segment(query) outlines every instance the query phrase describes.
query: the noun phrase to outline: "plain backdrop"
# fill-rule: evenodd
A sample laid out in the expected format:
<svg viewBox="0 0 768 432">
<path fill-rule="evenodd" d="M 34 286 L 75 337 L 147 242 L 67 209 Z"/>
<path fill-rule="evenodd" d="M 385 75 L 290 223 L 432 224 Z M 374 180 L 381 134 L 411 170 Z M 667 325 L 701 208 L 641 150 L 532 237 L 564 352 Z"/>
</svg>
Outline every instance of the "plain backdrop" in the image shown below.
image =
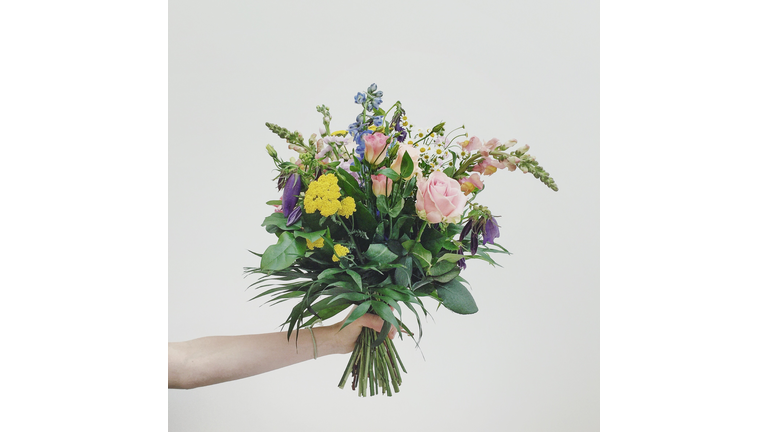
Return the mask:
<svg viewBox="0 0 768 432">
<path fill-rule="evenodd" d="M 214 335 L 234 335 L 277 331 L 293 304 L 268 307 L 255 300 L 241 269 L 259 262 L 248 250 L 261 252 L 276 239 L 259 225 L 272 210 L 265 202 L 279 197 L 265 144 L 272 144 L 284 159 L 292 156 L 285 143 L 263 125 L 270 121 L 308 136 L 322 125 L 315 107 L 325 103 L 333 114 L 332 129 L 345 129 L 359 111 L 352 97 L 375 82 L 382 91 L 385 108 L 400 99 L 412 123 L 425 129 L 445 120 L 447 130 L 462 125 L 480 138 L 518 139 L 554 178 L 561 190 L 553 192 L 529 174 L 504 171 L 491 176 L 478 200 L 500 216 L 501 243 L 514 254 L 500 258 L 501 269 L 474 260 L 463 275 L 470 283 L 480 312 L 463 317 L 426 301 L 431 317 L 425 321 L 424 336 L 419 349 L 409 338 L 396 343 L 407 370 L 400 393 L 392 397 L 358 398 L 350 388 L 336 388 L 348 356 L 329 356 L 255 377 L 198 389 L 168 391 L 168 418 L 170 431 L 310 430 L 321 431 L 353 430 L 457 430 L 596 431 L 599 423 L 599 13 L 597 1 L 513 1 L 312 2 L 170 1 L 169 13 L 169 236 L 168 339 L 173 342 Z"/>
</svg>

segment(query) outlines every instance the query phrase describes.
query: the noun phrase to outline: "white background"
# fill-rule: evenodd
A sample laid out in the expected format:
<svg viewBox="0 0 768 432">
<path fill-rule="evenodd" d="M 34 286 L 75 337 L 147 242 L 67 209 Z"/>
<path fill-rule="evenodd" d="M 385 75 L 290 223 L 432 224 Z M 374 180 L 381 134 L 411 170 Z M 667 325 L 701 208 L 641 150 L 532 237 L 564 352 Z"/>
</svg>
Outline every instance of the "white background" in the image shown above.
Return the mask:
<svg viewBox="0 0 768 432">
<path fill-rule="evenodd" d="M 0 15 L 0 44 L 5 66 L 0 72 L 0 177 L 3 195 L 0 323 L 3 339 L 3 430 L 36 430 L 73 425 L 80 430 L 162 430 L 195 417 L 203 430 L 273 429 L 304 420 L 321 429 L 333 421 L 340 430 L 362 426 L 348 417 L 370 412 L 365 427 L 387 424 L 402 430 L 415 429 L 414 422 L 486 429 L 549 430 L 596 430 L 596 362 L 590 269 L 580 269 L 569 293 L 561 272 L 593 251 L 583 232 L 552 238 L 565 225 L 553 222 L 530 243 L 518 238 L 503 242 L 515 251 L 502 268 L 468 272 L 481 312 L 468 318 L 438 310 L 426 330 L 421 357 L 403 342 L 399 346 L 409 367 L 402 393 L 391 399 L 356 399 L 351 391 L 334 389 L 341 360 L 327 358 L 241 381 L 187 392 L 166 390 L 166 341 L 208 335 L 272 330 L 280 311 L 249 303 L 239 271 L 250 247 L 261 242 L 258 161 L 234 160 L 260 154 L 266 136 L 260 116 L 302 130 L 317 120 L 313 105 L 326 102 L 339 122 L 351 109 L 351 95 L 376 80 L 389 103 L 401 98 L 412 115 L 468 124 L 481 136 L 515 137 L 527 144 L 562 188 L 553 194 L 529 176 L 506 172 L 492 177 L 488 189 L 508 187 L 513 191 L 498 203 L 503 235 L 512 230 L 523 236 L 542 219 L 570 222 L 575 229 L 593 224 L 593 204 L 586 202 L 596 174 L 578 166 L 594 167 L 589 123 L 569 139 L 582 145 L 575 159 L 558 130 L 570 117 L 589 118 L 592 71 L 583 38 L 595 30 L 573 7 L 537 2 L 507 6 L 548 32 L 499 30 L 503 18 L 476 2 L 463 15 L 403 4 L 396 21 L 391 17 L 380 29 L 363 20 L 338 19 L 330 42 L 385 35 L 433 62 L 404 61 L 399 75 L 357 59 L 395 48 L 367 45 L 363 51 L 335 49 L 338 75 L 327 73 L 321 52 L 268 71 L 253 65 L 253 53 L 228 52 L 226 47 L 245 44 L 238 17 L 222 18 L 232 7 L 189 8 L 188 34 L 198 26 L 197 47 L 169 59 L 196 66 L 185 82 L 168 81 L 167 38 L 174 47 L 174 11 L 168 33 L 165 3 L 132 1 L 131 6 L 83 1 L 5 4 Z M 766 305 L 764 197 L 766 67 L 760 41 L 767 39 L 758 2 L 731 2 L 727 8 L 690 2 L 645 2 L 642 7 L 604 0 L 600 13 L 600 423 L 602 430 L 766 430 Z M 321 45 L 321 37 L 291 43 L 292 34 L 304 34 L 290 15 L 261 18 L 242 13 L 272 30 L 272 45 L 252 40 L 273 60 L 289 46 L 300 52 Z M 534 49 L 540 42 L 553 51 L 548 65 L 560 65 L 569 53 L 583 53 L 582 104 L 565 117 L 555 101 L 570 105 L 576 97 L 557 68 L 545 68 L 546 49 Z M 199 179 L 180 186 L 194 189 L 174 198 L 174 171 L 193 179 L 193 160 L 225 177 L 226 190 L 214 190 Z M 490 55 L 482 45 L 463 46 L 461 40 L 484 40 L 494 48 L 507 31 L 522 45 L 509 44 L 516 59 L 497 52 L 490 63 L 470 62 Z M 511 353 L 506 362 L 526 374 L 500 371 L 499 385 L 491 386 L 475 378 L 495 372 L 482 367 L 503 350 Z M 308 6 L 291 9 L 302 23 L 330 24 L 322 11 Z M 202 212 L 168 224 L 168 210 L 183 203 Z M 173 95 L 194 86 L 186 116 L 173 107 Z M 173 162 L 175 139 L 192 144 L 194 158 Z M 428 47 L 447 41 L 463 55 L 437 58 Z M 457 79 L 443 95 L 433 90 L 441 68 Z M 499 110 L 491 83 L 518 95 Z M 213 151 L 205 161 L 203 141 L 238 150 L 234 155 Z M 412 399 L 429 389 L 429 380 L 440 382 L 442 392 L 431 398 Z M 498 316 L 499 299 L 510 300 L 518 315 Z M 551 77 L 552 91 L 542 89 L 529 69 Z M 188 252 L 178 245 L 195 242 L 182 233 L 196 230 L 202 241 Z M 555 310 L 561 318 L 542 326 L 537 313 Z M 561 353 L 584 352 L 568 372 Z M 199 65 L 215 56 L 228 72 L 216 82 L 217 65 Z M 513 60 L 510 81 L 494 67 Z M 485 390 L 469 401 L 459 389 Z M 490 340 L 524 343 L 528 352 Z M 279 75 L 274 88 L 257 77 Z M 566 302 L 585 298 L 583 312 Z M 308 394 L 284 394 L 290 384 Z M 461 348 L 445 353 L 460 334 Z M 195 256 L 189 267 L 173 261 Z M 520 281 L 538 276 L 535 288 Z M 342 18 L 359 10 L 334 11 Z M 567 219 L 556 213 L 568 205 Z M 456 371 L 472 367 L 476 376 Z M 370 68 L 381 78 L 367 79 Z M 433 379 L 436 370 L 451 374 Z"/>
<path fill-rule="evenodd" d="M 447 131 L 464 124 L 469 132 L 483 138 L 518 139 L 556 180 L 561 191 L 554 193 L 530 175 L 504 171 L 490 176 L 478 201 L 500 216 L 501 242 L 513 252 L 494 269 L 480 261 L 471 261 L 464 277 L 471 282 L 480 312 L 472 316 L 458 316 L 426 300 L 433 319 L 426 320 L 420 351 L 410 339 L 397 344 L 408 372 L 398 395 L 360 400 L 349 387 L 344 392 L 336 387 L 349 356 L 324 358 L 258 377 L 190 391 L 169 391 L 169 426 L 174 431 L 277 429 L 339 430 L 341 424 L 367 424 L 366 430 L 383 431 L 395 425 L 407 425 L 407 430 L 595 430 L 599 419 L 599 76 L 598 3 L 546 2 L 391 2 L 386 5 L 346 2 L 285 2 L 268 5 L 237 2 L 171 2 L 169 36 L 169 335 L 171 342 L 209 335 L 272 332 L 286 319 L 294 303 L 270 307 L 246 300 L 257 294 L 242 277 L 242 267 L 259 265 L 248 249 L 260 252 L 277 240 L 259 225 L 274 209 L 264 203 L 279 196 L 265 145 L 271 143 L 285 159 L 295 154 L 263 125 L 267 120 L 309 136 L 323 124 L 315 106 L 326 103 L 333 115 L 332 130 L 345 129 L 360 111 L 352 98 L 374 81 L 383 92 L 385 109 L 400 99 L 412 124 L 427 128 L 445 120 Z"/>
</svg>

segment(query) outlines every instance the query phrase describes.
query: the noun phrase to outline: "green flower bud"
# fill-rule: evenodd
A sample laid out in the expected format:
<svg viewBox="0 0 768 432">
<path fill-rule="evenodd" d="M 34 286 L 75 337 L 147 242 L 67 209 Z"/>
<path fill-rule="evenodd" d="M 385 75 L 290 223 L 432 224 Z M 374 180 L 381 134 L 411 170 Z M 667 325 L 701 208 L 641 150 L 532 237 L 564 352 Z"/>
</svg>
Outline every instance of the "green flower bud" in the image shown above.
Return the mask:
<svg viewBox="0 0 768 432">
<path fill-rule="evenodd" d="M 273 158 L 277 158 L 278 154 L 274 148 L 274 147 L 269 144 L 267 144 L 266 148 L 269 155 Z"/>
</svg>

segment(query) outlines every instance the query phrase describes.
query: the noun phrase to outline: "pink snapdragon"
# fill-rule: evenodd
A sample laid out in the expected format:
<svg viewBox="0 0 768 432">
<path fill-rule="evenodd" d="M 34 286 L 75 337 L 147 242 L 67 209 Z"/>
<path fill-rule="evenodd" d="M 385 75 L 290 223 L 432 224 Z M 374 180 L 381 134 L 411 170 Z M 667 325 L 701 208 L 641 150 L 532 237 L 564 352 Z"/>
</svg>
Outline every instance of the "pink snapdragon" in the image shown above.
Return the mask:
<svg viewBox="0 0 768 432">
<path fill-rule="evenodd" d="M 482 146 L 482 141 L 478 137 L 474 136 L 459 143 L 462 149 L 468 153 L 480 149 Z"/>
<path fill-rule="evenodd" d="M 482 190 L 484 186 L 482 180 L 477 172 L 472 172 L 471 176 L 462 178 L 458 180 L 461 186 L 461 191 L 464 192 L 464 195 L 468 195 L 476 190 Z"/>
</svg>

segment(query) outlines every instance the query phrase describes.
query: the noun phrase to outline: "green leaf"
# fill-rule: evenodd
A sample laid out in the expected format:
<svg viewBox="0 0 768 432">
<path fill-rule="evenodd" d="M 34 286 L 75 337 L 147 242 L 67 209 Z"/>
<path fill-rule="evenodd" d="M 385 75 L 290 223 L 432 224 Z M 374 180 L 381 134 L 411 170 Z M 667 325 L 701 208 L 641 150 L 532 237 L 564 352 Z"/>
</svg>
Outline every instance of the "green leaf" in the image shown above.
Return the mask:
<svg viewBox="0 0 768 432">
<path fill-rule="evenodd" d="M 376 204 L 379 211 L 382 215 L 387 213 L 389 212 L 389 208 L 387 202 L 387 197 L 384 195 L 378 195 L 376 200 Z"/>
<path fill-rule="evenodd" d="M 394 181 L 398 181 L 400 178 L 400 174 L 397 173 L 397 172 L 390 168 L 385 168 L 376 172 L 375 174 L 382 174 Z"/>
<path fill-rule="evenodd" d="M 315 242 L 320 238 L 327 234 L 328 230 L 326 229 L 322 230 L 309 232 L 299 231 L 294 231 L 294 236 L 303 238 L 307 239 L 311 242 Z"/>
<path fill-rule="evenodd" d="M 332 278 L 332 276 L 339 273 L 344 272 L 344 270 L 339 268 L 328 268 L 320 273 L 317 278 L 319 280 L 328 278 Z"/>
<path fill-rule="evenodd" d="M 389 336 L 388 335 L 390 328 L 393 325 L 386 321 L 383 324 L 381 331 L 379 332 L 377 337 L 371 345 L 370 344 L 371 349 L 374 349 L 384 342 L 385 338 Z"/>
<path fill-rule="evenodd" d="M 356 210 L 354 214 L 355 223 L 358 229 L 366 232 L 372 237 L 375 232 L 378 223 L 375 218 L 366 205 L 364 205 L 359 201 L 356 200 Z"/>
<path fill-rule="evenodd" d="M 399 215 L 402 210 L 404 206 L 405 202 L 403 198 L 399 198 L 401 199 L 396 203 L 395 203 L 393 207 L 389 209 L 389 213 L 391 217 L 395 217 Z"/>
<path fill-rule="evenodd" d="M 342 190 L 344 191 L 345 195 L 353 197 L 356 201 L 360 201 L 365 199 L 365 195 L 361 189 L 356 179 L 344 169 L 336 170 L 336 175 L 338 179 L 338 183 Z"/>
<path fill-rule="evenodd" d="M 455 171 L 455 169 L 454 167 L 450 167 L 448 168 L 447 168 L 443 171 L 446 176 L 451 177 L 452 177 Z"/>
<path fill-rule="evenodd" d="M 405 152 L 402 159 L 401 166 L 401 170 L 400 175 L 404 178 L 410 177 L 413 172 L 414 168 L 414 163 L 409 154 Z"/>
<path fill-rule="evenodd" d="M 457 268 L 456 263 L 451 262 L 447 261 L 438 261 L 438 263 L 430 268 L 428 272 L 428 276 L 438 276 L 446 273 L 450 271 L 454 268 Z"/>
<path fill-rule="evenodd" d="M 454 312 L 461 314 L 473 314 L 477 312 L 478 308 L 471 294 L 463 284 L 455 279 L 447 283 L 443 284 L 437 286 L 437 292 L 445 307 Z"/>
<path fill-rule="evenodd" d="M 460 254 L 455 254 L 447 253 L 443 255 L 437 260 L 438 263 L 442 261 L 447 261 L 452 263 L 456 263 L 457 262 L 463 258 L 465 258 L 465 256 Z"/>
<path fill-rule="evenodd" d="M 287 268 L 306 252 L 306 244 L 296 241 L 293 234 L 288 231 L 282 233 L 278 240 L 277 244 L 269 246 L 264 253 L 261 262 L 261 269 L 266 270 L 281 270 Z"/>
<path fill-rule="evenodd" d="M 375 243 L 377 244 L 371 244 L 368 249 L 365 253 L 364 256 L 373 262 L 386 264 L 390 263 L 398 258 L 398 255 L 389 250 L 387 246 L 383 244 Z"/>
<path fill-rule="evenodd" d="M 363 291 L 362 279 L 360 275 L 356 272 L 352 270 L 348 269 L 347 268 L 346 272 L 355 282 L 357 285 L 360 291 Z"/>
<path fill-rule="evenodd" d="M 341 328 L 342 329 L 364 315 L 369 309 L 371 305 L 371 300 L 362 303 L 355 308 L 350 314 L 345 321 Z"/>
<path fill-rule="evenodd" d="M 266 205 L 275 206 L 283 205 L 281 200 L 271 200 L 266 202 Z"/>
<path fill-rule="evenodd" d="M 413 242 L 410 252 L 419 262 L 424 269 L 428 269 L 431 265 L 432 259 L 432 253 L 426 249 L 419 243 Z"/>
<path fill-rule="evenodd" d="M 289 227 L 286 226 L 287 219 L 282 213 L 278 212 L 274 212 L 264 219 L 262 226 L 266 227 L 268 231 L 270 227 L 276 227 L 283 231 L 292 230 L 297 230 L 302 228 L 301 219 Z"/>
<path fill-rule="evenodd" d="M 452 280 L 461 273 L 461 269 L 454 265 L 452 269 L 449 271 L 445 273 L 435 277 L 434 278 L 435 281 L 443 283 L 446 283 Z"/>
<path fill-rule="evenodd" d="M 397 319 L 390 308 L 386 303 L 379 301 L 374 300 L 371 302 L 371 306 L 378 316 L 379 316 L 385 321 L 397 326 Z"/>
</svg>

